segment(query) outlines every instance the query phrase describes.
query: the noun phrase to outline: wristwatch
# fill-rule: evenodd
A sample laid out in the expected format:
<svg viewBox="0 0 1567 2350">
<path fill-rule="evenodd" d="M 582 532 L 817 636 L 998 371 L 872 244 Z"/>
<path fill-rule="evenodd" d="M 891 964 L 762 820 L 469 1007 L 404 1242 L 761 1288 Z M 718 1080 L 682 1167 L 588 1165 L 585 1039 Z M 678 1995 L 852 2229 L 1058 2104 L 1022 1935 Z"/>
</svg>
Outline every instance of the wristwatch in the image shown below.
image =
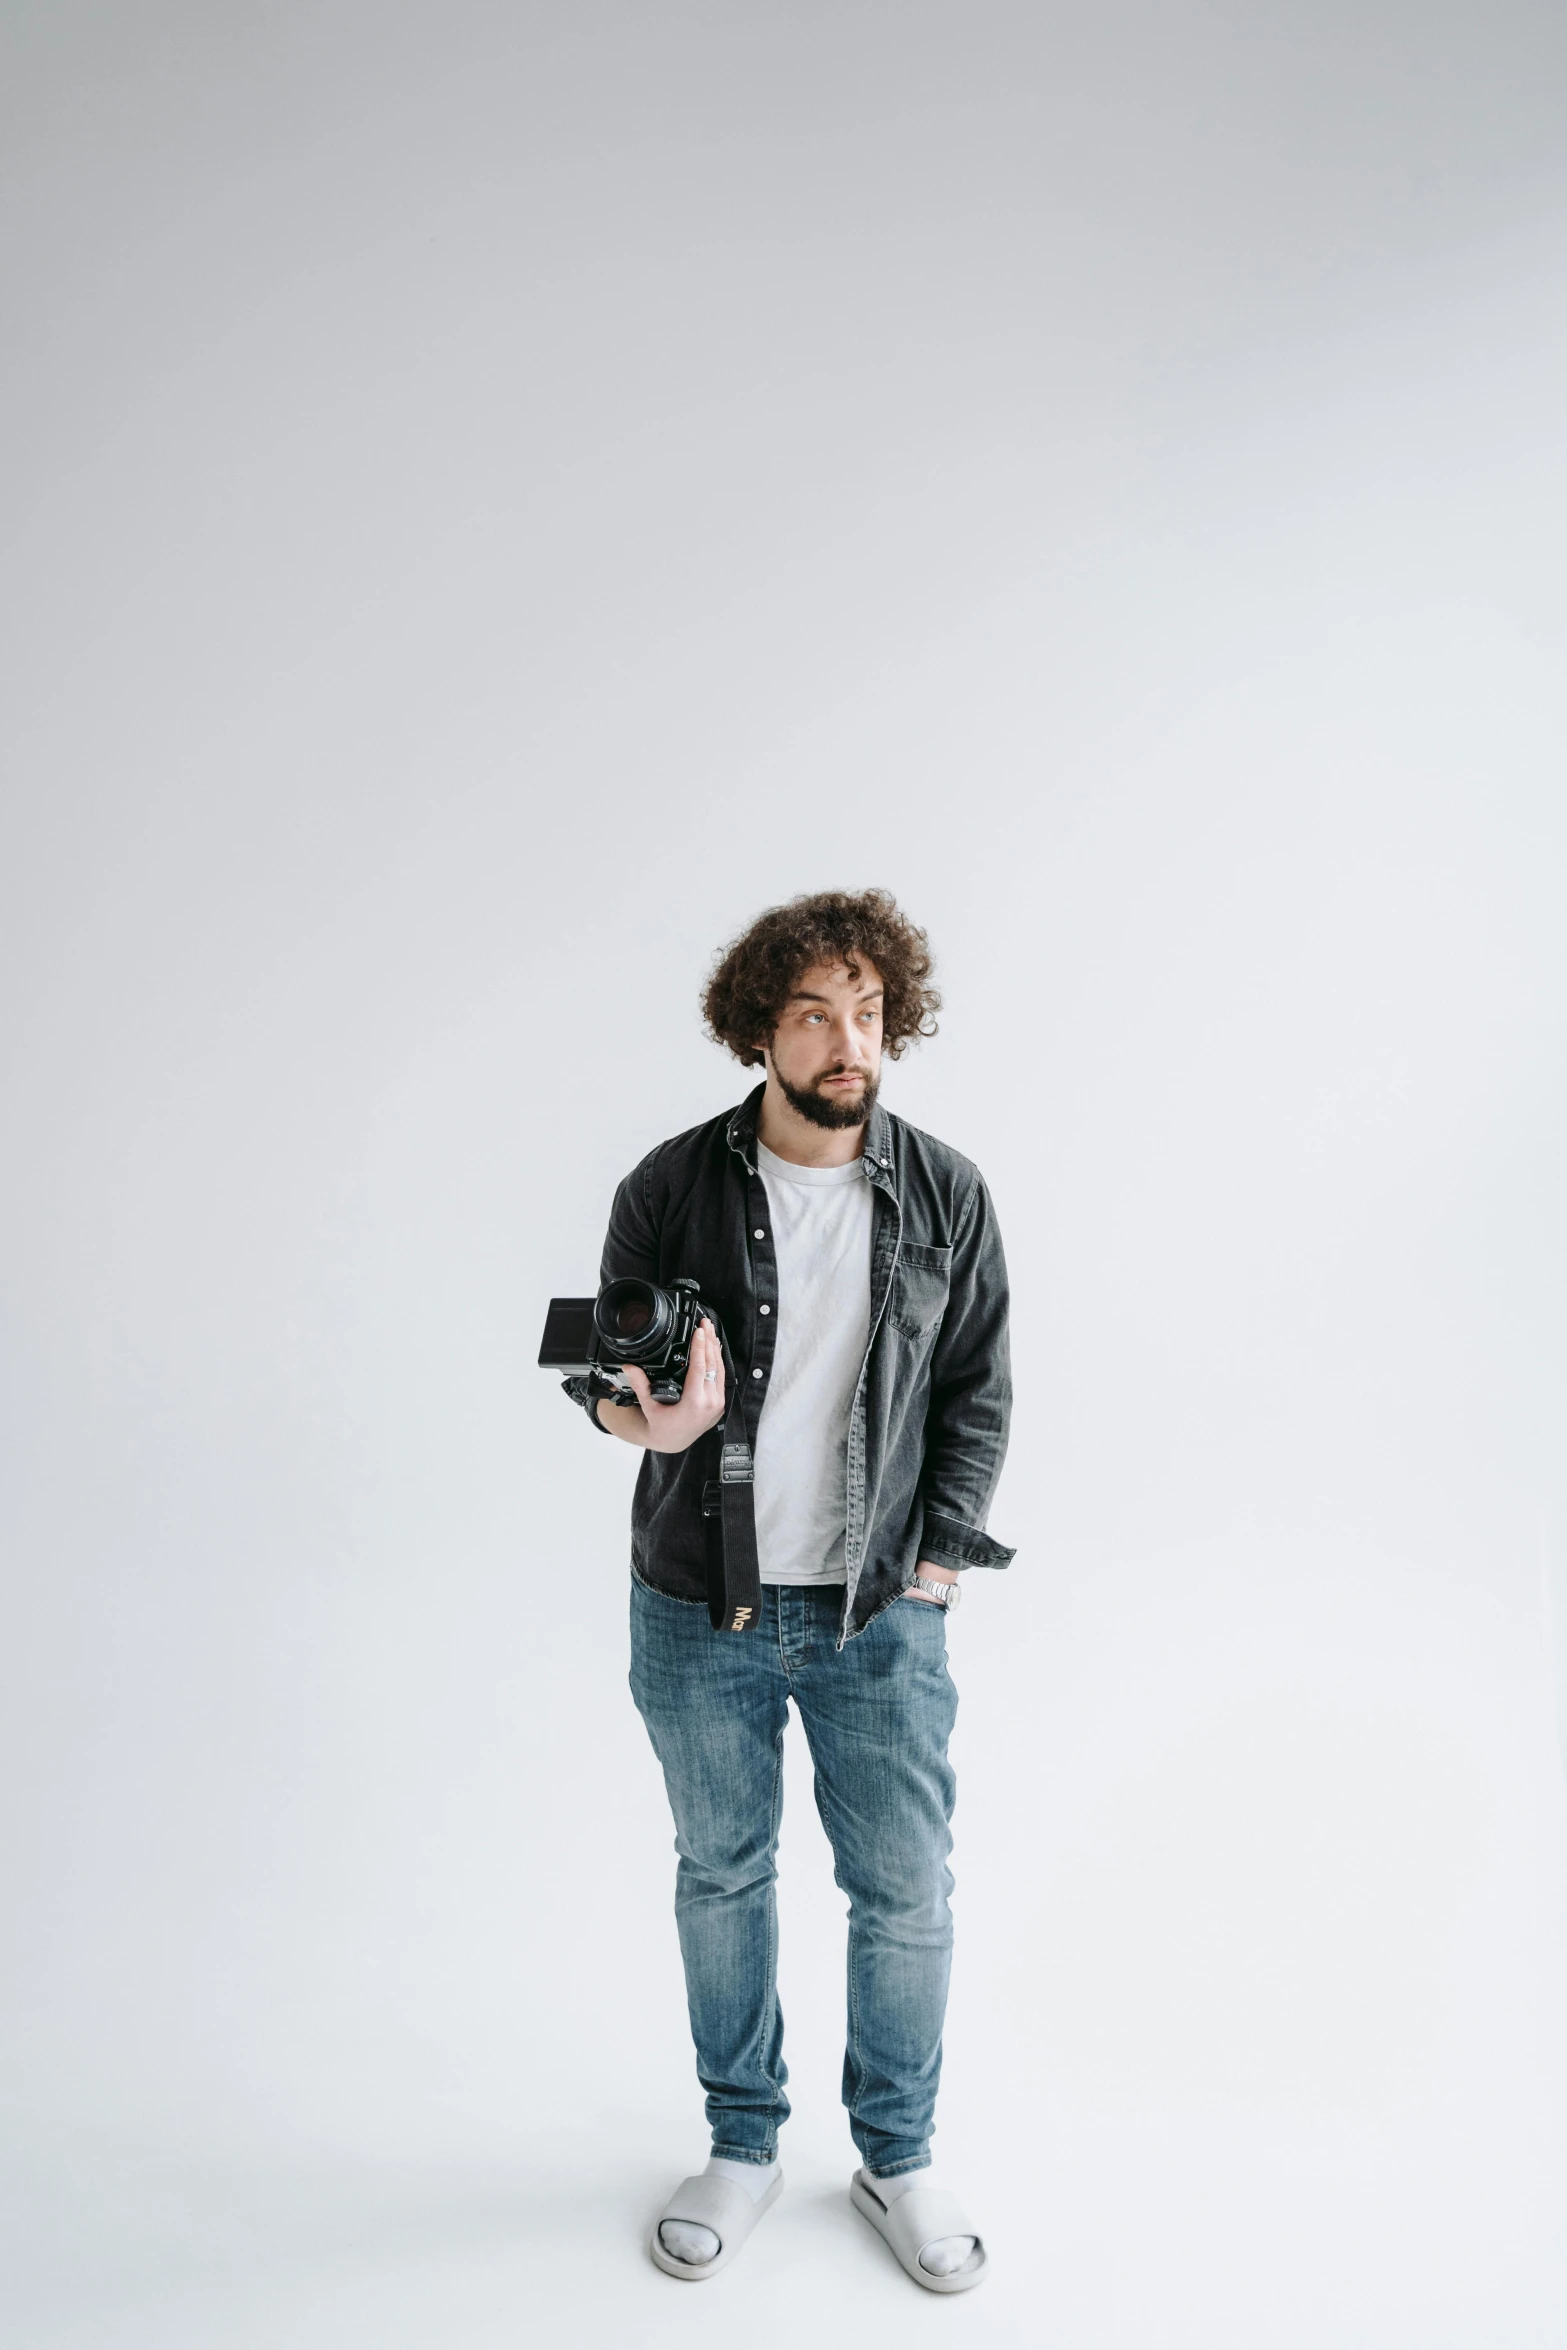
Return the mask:
<svg viewBox="0 0 1567 2350">
<path fill-rule="evenodd" d="M 961 1598 L 961 1587 L 957 1581 L 947 1582 L 930 1580 L 917 1573 L 911 1588 L 918 1590 L 950 1612 L 958 1606 Z"/>
</svg>

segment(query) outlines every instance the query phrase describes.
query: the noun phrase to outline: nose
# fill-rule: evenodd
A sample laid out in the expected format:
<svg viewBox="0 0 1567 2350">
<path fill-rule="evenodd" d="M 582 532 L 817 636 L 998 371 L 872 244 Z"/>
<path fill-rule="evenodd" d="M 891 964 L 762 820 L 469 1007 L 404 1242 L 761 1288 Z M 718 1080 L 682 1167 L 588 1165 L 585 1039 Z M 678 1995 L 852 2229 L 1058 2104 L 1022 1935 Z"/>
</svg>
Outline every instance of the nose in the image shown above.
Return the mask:
<svg viewBox="0 0 1567 2350">
<path fill-rule="evenodd" d="M 840 1013 L 834 1021 L 832 1033 L 834 1047 L 838 1057 L 852 1067 L 865 1066 L 862 1050 L 864 1039 L 856 1023 L 853 1009 L 849 1008 Z"/>
</svg>

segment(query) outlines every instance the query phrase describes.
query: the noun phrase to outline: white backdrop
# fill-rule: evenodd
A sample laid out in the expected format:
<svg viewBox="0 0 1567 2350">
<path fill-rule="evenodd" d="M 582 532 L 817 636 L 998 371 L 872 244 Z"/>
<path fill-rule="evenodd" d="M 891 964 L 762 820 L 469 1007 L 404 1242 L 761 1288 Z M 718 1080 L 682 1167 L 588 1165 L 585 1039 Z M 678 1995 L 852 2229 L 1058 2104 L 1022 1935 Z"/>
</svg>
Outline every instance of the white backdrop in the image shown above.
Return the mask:
<svg viewBox="0 0 1567 2350">
<path fill-rule="evenodd" d="M 1561 2339 L 1567 1864 L 1551 1663 L 1561 1632 L 1564 922 L 1567 27 L 1546 5 L 748 5 L 66 5 L 13 11 L 4 84 L 8 300 L 5 780 L 5 2136 L 15 2337 L 31 2350 L 785 2340 L 959 2324 L 986 2343 L 1530 2350 Z M 590 1281 L 612 1183 L 653 1141 L 735 1100 L 749 1082 L 699 1037 L 695 999 L 713 947 L 797 888 L 889 884 L 933 934 L 949 1009 L 886 1098 L 981 1161 L 997 1195 L 1013 1272 L 1019 1414 L 994 1529 L 1020 1551 L 951 1627 L 960 1714 L 959 1952 L 938 2156 L 993 2235 L 996 2282 L 962 2305 L 923 2301 L 849 2213 L 837 2086 L 842 1918 L 795 1753 L 783 1892 L 793 2191 L 731 2276 L 687 2297 L 646 2265 L 640 2231 L 702 2144 L 670 1916 L 670 1827 L 623 1678 L 628 1459 L 594 1444 L 532 1364 L 544 1299 Z"/>
</svg>

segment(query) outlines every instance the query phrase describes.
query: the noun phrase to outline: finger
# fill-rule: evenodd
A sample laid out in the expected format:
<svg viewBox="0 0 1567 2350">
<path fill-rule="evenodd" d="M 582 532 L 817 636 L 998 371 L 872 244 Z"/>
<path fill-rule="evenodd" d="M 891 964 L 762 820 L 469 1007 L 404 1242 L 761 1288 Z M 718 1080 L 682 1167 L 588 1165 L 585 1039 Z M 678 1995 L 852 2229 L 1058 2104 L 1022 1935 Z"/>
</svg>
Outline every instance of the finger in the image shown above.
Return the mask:
<svg viewBox="0 0 1567 2350">
<path fill-rule="evenodd" d="M 704 1326 L 704 1336 L 708 1359 L 706 1367 L 713 1375 L 713 1401 L 721 1404 L 724 1396 L 725 1384 L 722 1346 L 714 1326 L 708 1321 Z"/>
<path fill-rule="evenodd" d="M 683 1400 L 694 1407 L 705 1409 L 713 1393 L 713 1389 L 706 1376 L 711 1367 L 703 1330 L 700 1324 L 692 1336 L 687 1369 L 682 1390 Z"/>
<path fill-rule="evenodd" d="M 724 1346 L 714 1325 L 708 1321 L 702 1324 L 702 1340 L 707 1348 L 707 1368 L 717 1380 L 720 1394 L 724 1394 Z"/>
<path fill-rule="evenodd" d="M 636 1394 L 644 1412 L 661 1408 L 652 1404 L 650 1386 L 646 1373 L 636 1365 L 624 1365 L 623 1376 Z"/>
</svg>

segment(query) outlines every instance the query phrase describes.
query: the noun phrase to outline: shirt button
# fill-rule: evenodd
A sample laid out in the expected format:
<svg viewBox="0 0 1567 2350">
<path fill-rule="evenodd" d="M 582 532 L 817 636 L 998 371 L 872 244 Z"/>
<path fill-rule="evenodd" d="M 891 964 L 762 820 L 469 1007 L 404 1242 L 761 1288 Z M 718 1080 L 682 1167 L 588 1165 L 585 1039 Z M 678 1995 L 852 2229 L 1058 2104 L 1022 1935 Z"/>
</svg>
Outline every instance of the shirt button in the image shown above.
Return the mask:
<svg viewBox="0 0 1567 2350">
<path fill-rule="evenodd" d="M 754 1368 L 751 1374 L 754 1380 L 761 1380 L 763 1376 L 762 1368 Z"/>
<path fill-rule="evenodd" d="M 759 1240 L 765 1237 L 765 1232 L 764 1228 L 755 1228 L 752 1236 Z"/>
<path fill-rule="evenodd" d="M 766 1316 L 770 1314 L 770 1306 L 764 1302 L 759 1308 L 760 1315 Z"/>
</svg>

